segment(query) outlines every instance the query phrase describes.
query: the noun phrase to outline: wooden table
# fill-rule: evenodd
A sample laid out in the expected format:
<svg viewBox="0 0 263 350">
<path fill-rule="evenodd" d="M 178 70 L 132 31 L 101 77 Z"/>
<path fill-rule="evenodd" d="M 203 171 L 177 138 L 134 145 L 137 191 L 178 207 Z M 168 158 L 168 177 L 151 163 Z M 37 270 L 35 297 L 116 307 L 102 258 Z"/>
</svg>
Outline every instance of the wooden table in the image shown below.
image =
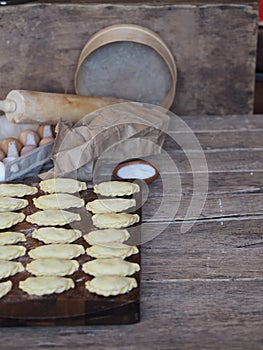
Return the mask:
<svg viewBox="0 0 263 350">
<path fill-rule="evenodd" d="M 142 254 L 141 323 L 124 326 L 106 326 L 46 328 L 2 328 L 0 348 L 5 350 L 14 349 L 25 349 L 32 350 L 52 348 L 65 349 L 196 349 L 262 349 L 263 305 L 263 196 L 262 192 L 263 180 L 263 116 L 231 116 L 211 117 L 187 117 L 183 118 L 195 133 L 203 148 L 207 160 L 209 176 L 209 188 L 205 205 L 200 216 L 192 228 L 184 234 L 179 231 L 191 197 L 193 175 L 183 152 L 171 140 L 167 140 L 165 147 L 178 168 L 182 186 L 177 195 L 171 195 L 178 174 L 174 174 L 165 169 L 164 158 L 157 156 L 156 162 L 162 170 L 161 177 L 149 186 L 149 197 L 145 205 L 143 219 L 151 225 L 152 233 L 158 233 L 170 220 L 170 208 L 176 204 L 181 193 L 180 207 L 175 217 L 160 235 L 143 245 Z M 166 208 L 153 220 L 152 215 L 162 199 L 166 201 Z M 165 181 L 171 192 L 162 193 L 162 181 Z M 192 154 L 199 152 L 191 149 Z"/>
</svg>

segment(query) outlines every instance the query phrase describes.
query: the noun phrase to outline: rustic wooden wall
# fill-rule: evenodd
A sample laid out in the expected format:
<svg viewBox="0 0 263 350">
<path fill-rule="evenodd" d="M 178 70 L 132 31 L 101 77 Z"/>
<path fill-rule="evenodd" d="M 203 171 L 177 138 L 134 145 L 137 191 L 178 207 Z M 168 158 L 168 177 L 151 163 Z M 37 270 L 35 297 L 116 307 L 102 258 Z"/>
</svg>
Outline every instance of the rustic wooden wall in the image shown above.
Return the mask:
<svg viewBox="0 0 263 350">
<path fill-rule="evenodd" d="M 0 7 L 0 97 L 4 98 L 8 91 L 14 88 L 19 88 L 43 91 L 66 92 L 73 92 L 73 78 L 78 58 L 82 48 L 91 35 L 102 28 L 112 24 L 123 23 L 131 23 L 143 25 L 158 33 L 165 41 L 174 54 L 178 68 L 178 78 L 177 93 L 173 108 L 179 115 L 208 114 L 251 114 L 253 110 L 254 77 L 256 53 L 257 11 L 257 4 L 243 1 L 232 3 L 189 3 L 183 2 L 177 3 L 173 1 L 169 4 L 156 3 L 138 4 L 131 3 L 93 4 L 86 1 L 41 1 L 15 6 Z"/>
</svg>

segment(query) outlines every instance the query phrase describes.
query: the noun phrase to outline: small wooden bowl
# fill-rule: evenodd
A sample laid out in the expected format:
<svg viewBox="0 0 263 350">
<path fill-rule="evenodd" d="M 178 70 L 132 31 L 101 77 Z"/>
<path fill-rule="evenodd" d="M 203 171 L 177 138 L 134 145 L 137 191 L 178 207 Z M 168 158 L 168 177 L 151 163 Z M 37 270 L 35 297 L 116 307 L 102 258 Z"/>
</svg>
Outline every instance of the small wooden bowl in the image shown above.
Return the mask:
<svg viewBox="0 0 263 350">
<path fill-rule="evenodd" d="M 119 164 L 115 167 L 112 174 L 114 178 L 119 180 L 128 179 L 139 179 L 145 181 L 146 183 L 150 183 L 158 177 L 160 172 L 159 171 L 158 167 L 154 164 L 150 162 L 140 159 L 130 159 Z M 149 167 L 149 166 L 155 170 L 155 174 L 147 178 L 143 178 L 134 176 L 126 177 L 122 177 L 118 175 L 119 170 L 130 165 L 135 165 L 138 164 L 142 164 Z"/>
</svg>

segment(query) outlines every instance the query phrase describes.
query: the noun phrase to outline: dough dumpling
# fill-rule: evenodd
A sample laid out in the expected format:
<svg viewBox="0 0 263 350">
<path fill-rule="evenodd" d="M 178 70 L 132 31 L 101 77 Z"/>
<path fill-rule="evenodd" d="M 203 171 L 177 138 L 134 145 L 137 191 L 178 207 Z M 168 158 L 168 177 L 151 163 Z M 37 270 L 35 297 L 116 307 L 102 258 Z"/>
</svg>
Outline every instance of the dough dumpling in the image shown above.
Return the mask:
<svg viewBox="0 0 263 350">
<path fill-rule="evenodd" d="M 87 243 L 91 244 L 90 245 L 107 243 L 110 242 L 123 242 L 129 239 L 131 237 L 130 236 L 129 232 L 125 229 L 117 229 L 109 228 L 111 229 L 96 230 L 92 231 L 85 235 L 83 237 Z"/>
<path fill-rule="evenodd" d="M 53 227 L 47 227 L 43 228 L 40 228 L 32 232 L 32 237 L 41 241 L 45 243 L 45 244 L 56 243 L 70 243 L 81 237 L 81 231 L 77 230 L 61 228 Z"/>
<path fill-rule="evenodd" d="M 37 208 L 42 209 L 63 209 L 76 208 L 80 208 L 84 206 L 84 200 L 76 196 L 70 194 L 62 193 L 58 193 L 56 194 L 51 194 L 38 197 L 33 199 L 34 204 Z"/>
<path fill-rule="evenodd" d="M 61 293 L 72 288 L 74 288 L 74 282 L 72 279 L 63 277 L 51 276 L 42 276 L 38 277 L 30 277 L 23 281 L 19 281 L 19 288 L 25 292 L 30 295 L 35 295 L 39 296 L 52 294 L 55 293 Z"/>
<path fill-rule="evenodd" d="M 22 246 L 12 245 L 6 245 L 4 246 L 0 246 L 0 259 L 3 260 L 12 260 L 24 255 L 25 255 L 26 251 L 26 248 Z"/>
<path fill-rule="evenodd" d="M 96 214 L 92 216 L 92 220 L 94 225 L 99 228 L 121 228 L 130 226 L 134 224 L 135 223 L 139 222 L 140 218 L 138 214 L 118 213 L 108 213 L 104 214 Z"/>
<path fill-rule="evenodd" d="M 50 210 L 52 209 L 48 210 L 39 211 L 31 215 L 27 216 L 26 221 L 33 224 L 37 224 L 39 226 L 48 226 L 52 225 L 57 226 L 55 225 L 62 226 L 71 223 L 75 221 L 80 221 L 81 219 L 80 215 L 78 214 L 63 210 Z"/>
<path fill-rule="evenodd" d="M 99 184 L 94 186 L 94 192 L 103 196 L 109 196 L 113 197 L 118 196 L 124 196 L 133 194 L 137 192 L 140 192 L 140 188 L 138 184 L 122 181 L 124 182 L 118 181 L 110 181 L 106 182 L 103 182 Z"/>
<path fill-rule="evenodd" d="M 137 247 L 135 246 L 130 246 L 122 243 L 116 242 L 110 242 L 112 243 L 107 243 L 99 245 L 94 245 L 89 248 L 86 249 L 86 253 L 92 257 L 97 258 L 121 258 L 123 259 L 139 252 Z"/>
<path fill-rule="evenodd" d="M 96 259 L 83 264 L 82 268 L 84 272 L 93 276 L 113 275 L 120 276 L 129 276 L 140 270 L 140 268 L 139 264 L 126 261 L 122 259 L 118 258 L 106 258 L 104 259 Z"/>
<path fill-rule="evenodd" d="M 23 197 L 26 195 L 32 195 L 37 193 L 38 191 L 39 190 L 35 187 L 24 184 L 0 184 L 0 196 L 11 197 Z"/>
<path fill-rule="evenodd" d="M 25 217 L 26 216 L 22 213 L 10 212 L 1 212 L 0 215 L 0 229 L 5 229 L 10 227 L 14 225 L 23 221 Z"/>
<path fill-rule="evenodd" d="M 40 189 L 45 192 L 52 193 L 74 193 L 82 191 L 87 189 L 87 186 L 85 182 L 81 182 L 77 180 L 68 178 L 54 178 L 46 180 L 40 182 Z"/>
<path fill-rule="evenodd" d="M 120 294 L 124 294 L 137 287 L 137 283 L 136 279 L 131 277 L 113 276 L 98 276 L 100 277 L 96 277 L 91 280 L 86 282 L 85 284 L 86 290 L 87 288 L 89 292 L 98 294 L 106 297 L 109 296 L 115 296 Z"/>
<path fill-rule="evenodd" d="M 19 210 L 27 206 L 28 205 L 28 201 L 24 199 L 15 198 L 11 197 L 0 197 L 0 212 L 13 211 Z"/>
<path fill-rule="evenodd" d="M 86 208 L 90 211 L 95 214 L 100 213 L 118 213 L 122 211 L 126 210 L 136 205 L 136 202 L 134 198 L 130 199 L 122 198 L 111 198 L 109 199 L 95 199 L 94 201 L 90 202 L 86 205 Z"/>
<path fill-rule="evenodd" d="M 10 276 L 12 276 L 19 272 L 23 272 L 24 270 L 24 269 L 23 265 L 19 262 L 8 261 L 4 260 L 0 260 L 0 279 L 6 278 Z"/>
<path fill-rule="evenodd" d="M 4 297 L 12 288 L 12 283 L 11 281 L 8 281 L 0 283 L 0 298 Z"/>
<path fill-rule="evenodd" d="M 85 253 L 85 249 L 82 245 L 74 244 L 51 244 L 47 245 L 43 245 L 33 249 L 27 254 L 33 259 L 51 258 L 64 259 L 72 259 L 77 257 Z"/>
<path fill-rule="evenodd" d="M 26 270 L 29 272 L 34 275 L 39 276 L 61 276 L 70 275 L 77 271 L 79 267 L 79 263 L 75 260 L 57 259 L 52 259 L 40 259 L 34 260 L 26 265 Z"/>
<path fill-rule="evenodd" d="M 3 245 L 8 245 L 15 244 L 19 242 L 25 242 L 26 240 L 26 238 L 24 234 L 20 232 L 11 231 L 7 231 L 5 232 L 0 232 L 0 246 Z"/>
</svg>

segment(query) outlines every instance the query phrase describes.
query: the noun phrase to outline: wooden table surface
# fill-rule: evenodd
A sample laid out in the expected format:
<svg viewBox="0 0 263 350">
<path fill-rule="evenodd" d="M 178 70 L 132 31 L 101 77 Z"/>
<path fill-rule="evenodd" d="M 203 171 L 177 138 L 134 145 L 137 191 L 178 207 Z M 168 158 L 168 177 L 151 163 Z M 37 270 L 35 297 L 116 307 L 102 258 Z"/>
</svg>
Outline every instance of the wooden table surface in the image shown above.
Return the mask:
<svg viewBox="0 0 263 350">
<path fill-rule="evenodd" d="M 263 125 L 263 116 L 232 116 L 212 117 L 183 117 L 185 121 L 195 133 L 204 151 L 208 165 L 209 185 L 206 201 L 200 216 L 192 228 L 185 233 L 181 233 L 181 226 L 193 192 L 193 177 L 202 175 L 202 170 L 197 174 L 192 172 L 189 166 L 189 157 L 199 157 L 201 152 L 193 149 L 187 155 L 170 139 L 165 142 L 165 149 L 171 157 L 169 161 L 176 165 L 179 173 L 174 173 L 164 157 L 156 156 L 155 161 L 161 169 L 161 177 L 149 186 L 149 196 L 144 208 L 143 220 L 148 222 L 151 234 L 158 236 L 142 246 L 141 323 L 124 326 L 109 326 L 17 328 L 1 328 L 0 349 L 46 349 L 50 348 L 67 349 L 195 349 L 263 349 L 263 196 L 263 143 L 262 139 Z M 172 208 L 177 205 L 179 200 L 180 205 L 175 218 L 171 218 Z M 178 177 L 182 181 L 177 194 L 173 195 L 174 189 L 178 182 Z M 162 201 L 164 209 L 152 217 Z M 173 139 L 182 134 L 178 129 L 172 132 Z M 200 206 L 202 196 L 207 194 L 200 189 Z"/>
</svg>

